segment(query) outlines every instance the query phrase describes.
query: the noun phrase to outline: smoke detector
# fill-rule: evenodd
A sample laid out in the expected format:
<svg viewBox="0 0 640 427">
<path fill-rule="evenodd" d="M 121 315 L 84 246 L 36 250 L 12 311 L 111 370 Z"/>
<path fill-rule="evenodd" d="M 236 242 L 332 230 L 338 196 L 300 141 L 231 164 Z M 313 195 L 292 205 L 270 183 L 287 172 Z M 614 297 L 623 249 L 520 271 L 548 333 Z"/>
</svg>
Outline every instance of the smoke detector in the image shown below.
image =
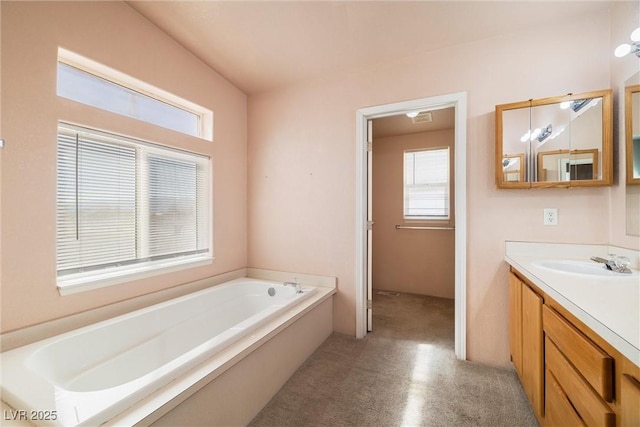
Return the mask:
<svg viewBox="0 0 640 427">
<path fill-rule="evenodd" d="M 427 111 L 428 112 L 421 112 L 416 116 L 411 119 L 414 124 L 419 123 L 427 123 L 432 121 L 432 113 Z"/>
</svg>

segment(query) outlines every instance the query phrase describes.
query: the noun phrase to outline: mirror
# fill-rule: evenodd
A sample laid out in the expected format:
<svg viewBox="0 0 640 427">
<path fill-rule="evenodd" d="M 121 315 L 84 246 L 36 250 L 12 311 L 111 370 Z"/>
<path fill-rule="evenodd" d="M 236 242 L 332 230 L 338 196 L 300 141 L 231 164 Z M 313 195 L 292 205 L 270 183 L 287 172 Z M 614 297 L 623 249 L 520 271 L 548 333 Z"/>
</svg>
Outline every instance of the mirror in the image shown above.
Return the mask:
<svg viewBox="0 0 640 427">
<path fill-rule="evenodd" d="M 638 155 L 640 151 L 637 144 L 638 136 L 640 133 L 640 110 L 638 97 L 638 93 L 640 89 L 640 72 L 637 72 L 625 81 L 625 118 L 624 122 L 625 128 L 625 146 L 626 168 L 625 204 L 626 224 L 626 234 L 632 236 L 640 236 L 640 186 L 637 177 Z"/>
<path fill-rule="evenodd" d="M 626 159 L 627 181 L 627 185 L 640 185 L 640 85 L 630 85 L 625 88 L 625 123 L 626 145 Z"/>
<path fill-rule="evenodd" d="M 563 187 L 612 185 L 612 90 L 604 90 L 581 94 L 527 101 L 496 106 L 496 183 L 499 188 Z M 519 179 L 516 173 L 515 155 L 506 153 L 517 153 L 522 151 L 524 158 L 518 161 L 523 167 L 517 170 L 522 173 Z"/>
<path fill-rule="evenodd" d="M 530 170 L 529 163 L 530 158 L 529 141 L 528 137 L 523 136 L 523 129 L 529 130 L 531 120 L 530 113 L 531 101 L 517 103 L 496 107 L 496 141 L 500 139 L 500 150 L 496 149 L 496 181 L 504 184 L 505 188 L 528 188 Z"/>
<path fill-rule="evenodd" d="M 502 167 L 505 182 L 525 182 L 525 156 L 524 152 L 519 154 L 506 154 L 503 156 Z"/>
<path fill-rule="evenodd" d="M 598 149 L 589 149 L 587 150 L 561 150 L 542 152 L 538 152 L 538 173 L 537 175 L 538 181 L 551 182 L 578 180 L 589 180 L 598 179 Z"/>
</svg>

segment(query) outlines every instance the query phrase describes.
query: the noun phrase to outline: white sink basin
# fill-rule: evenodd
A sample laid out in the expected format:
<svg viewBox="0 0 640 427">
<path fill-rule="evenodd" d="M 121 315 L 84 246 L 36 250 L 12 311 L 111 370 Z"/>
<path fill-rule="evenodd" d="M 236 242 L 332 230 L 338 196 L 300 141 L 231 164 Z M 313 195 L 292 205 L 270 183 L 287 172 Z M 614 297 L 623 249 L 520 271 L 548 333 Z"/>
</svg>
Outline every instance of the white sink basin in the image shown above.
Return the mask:
<svg viewBox="0 0 640 427">
<path fill-rule="evenodd" d="M 620 273 L 608 270 L 603 264 L 592 261 L 566 260 L 544 260 L 533 262 L 533 265 L 542 268 L 559 271 L 566 273 L 579 274 L 591 276 L 601 276 L 611 278 L 623 278 L 638 277 L 638 272 L 633 270 L 631 274 L 625 273 Z"/>
</svg>

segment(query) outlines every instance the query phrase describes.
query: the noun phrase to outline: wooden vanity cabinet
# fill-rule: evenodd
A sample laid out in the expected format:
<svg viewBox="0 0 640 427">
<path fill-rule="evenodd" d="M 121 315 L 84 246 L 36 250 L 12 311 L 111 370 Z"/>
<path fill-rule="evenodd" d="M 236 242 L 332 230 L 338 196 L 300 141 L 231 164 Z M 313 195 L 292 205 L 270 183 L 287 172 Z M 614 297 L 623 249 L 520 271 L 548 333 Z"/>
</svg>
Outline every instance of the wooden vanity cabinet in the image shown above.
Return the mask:
<svg viewBox="0 0 640 427">
<path fill-rule="evenodd" d="M 544 408 L 544 378 L 542 320 L 542 314 L 543 298 L 512 273 L 509 280 L 510 298 L 510 335 L 512 339 L 510 343 L 511 357 L 524 389 L 538 420 L 542 420 Z"/>
<path fill-rule="evenodd" d="M 543 426 L 571 426 L 640 427 L 640 368 L 632 362 L 558 303 L 535 286 L 516 270 L 512 269 L 509 278 L 510 312 L 510 342 L 511 358 L 539 422 Z M 541 365 L 535 363 L 540 357 Z M 531 391 L 540 391 L 541 396 Z M 538 338 L 531 338 L 536 333 Z"/>
<path fill-rule="evenodd" d="M 640 369 L 633 370 L 634 366 L 622 366 L 623 372 L 620 377 L 620 401 L 621 405 L 620 416 L 620 426 L 625 427 L 640 426 L 640 373 Z"/>
</svg>

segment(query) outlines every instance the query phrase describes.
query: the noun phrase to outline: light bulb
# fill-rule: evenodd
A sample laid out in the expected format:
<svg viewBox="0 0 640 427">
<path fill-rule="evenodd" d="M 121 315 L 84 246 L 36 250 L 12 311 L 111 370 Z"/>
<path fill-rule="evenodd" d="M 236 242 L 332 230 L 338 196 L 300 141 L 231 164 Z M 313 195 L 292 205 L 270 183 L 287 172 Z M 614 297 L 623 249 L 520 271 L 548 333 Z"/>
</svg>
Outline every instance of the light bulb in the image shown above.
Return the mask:
<svg viewBox="0 0 640 427">
<path fill-rule="evenodd" d="M 621 44 L 615 49 L 614 54 L 617 57 L 623 57 L 629 53 L 631 52 L 631 45 L 627 44 Z"/>
<path fill-rule="evenodd" d="M 410 113 L 406 113 L 406 116 L 410 118 L 414 118 L 418 116 L 419 112 L 408 112 Z"/>
<path fill-rule="evenodd" d="M 638 27 L 631 33 L 630 37 L 632 41 L 636 42 L 640 42 L 640 27 Z"/>
<path fill-rule="evenodd" d="M 541 131 L 541 129 L 539 128 L 535 128 L 531 135 L 531 139 L 535 139 L 536 138 L 540 135 Z"/>
<path fill-rule="evenodd" d="M 565 101 L 560 104 L 560 108 L 564 110 L 569 108 L 571 105 L 571 101 Z"/>
</svg>

